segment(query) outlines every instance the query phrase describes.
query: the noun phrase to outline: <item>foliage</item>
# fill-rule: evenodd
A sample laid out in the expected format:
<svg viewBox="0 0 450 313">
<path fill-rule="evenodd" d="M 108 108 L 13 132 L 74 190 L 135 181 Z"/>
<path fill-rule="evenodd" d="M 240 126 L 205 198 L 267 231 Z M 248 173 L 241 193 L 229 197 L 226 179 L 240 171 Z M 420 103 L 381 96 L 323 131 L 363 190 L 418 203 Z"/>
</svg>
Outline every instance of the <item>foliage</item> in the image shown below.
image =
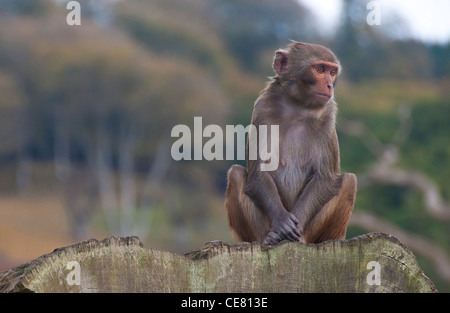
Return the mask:
<svg viewBox="0 0 450 313">
<path fill-rule="evenodd" d="M 265 1 L 180 0 L 88 1 L 83 2 L 82 26 L 72 27 L 65 24 L 66 8 L 50 1 L 0 1 L 0 174 L 15 171 L 17 177 L 1 184 L 8 190 L 41 192 L 46 188 L 58 193 L 66 185 L 63 195 L 68 213 L 81 236 L 87 236 L 87 229 L 96 227 L 108 230 L 109 222 L 101 221 L 108 214 L 100 210 L 106 186 L 101 186 L 100 172 L 109 177 L 117 205 L 111 219 L 125 218 L 126 203 L 132 203 L 134 211 L 127 231 L 132 232 L 134 224 L 151 225 L 150 236 L 164 246 L 172 244 L 174 250 L 188 250 L 215 236 L 230 239 L 226 231 L 226 219 L 222 205 L 227 169 L 233 161 L 172 161 L 164 147 L 171 144 L 170 129 L 180 123 L 192 126 L 194 116 L 203 116 L 203 125 L 249 124 L 253 102 L 267 77 L 272 74 L 271 63 L 274 50 L 287 44 L 290 39 L 323 43 L 333 48 L 343 64 L 343 77 L 338 83 L 336 97 L 339 107 L 338 121 L 356 120 L 362 122 L 381 143 L 389 143 L 399 128 L 398 110 L 402 105 L 411 108 L 412 127 L 406 140 L 400 146 L 399 167 L 422 171 L 437 183 L 445 199 L 450 199 L 448 180 L 450 173 L 449 121 L 450 45 L 428 45 L 414 41 L 396 41 L 366 24 L 362 1 L 345 1 L 342 23 L 333 38 L 322 38 L 315 32 L 310 13 L 296 1 Z M 448 223 L 430 218 L 424 211 L 420 194 L 405 187 L 379 186 L 359 190 L 355 209 L 371 211 L 406 229 L 433 240 L 450 253 L 450 236 Z M 342 170 L 362 174 L 371 168 L 375 158 L 363 141 L 339 131 Z M 46 175 L 37 175 L 35 169 L 44 164 Z M 151 197 L 145 194 L 149 185 Z M 94 195 L 87 197 L 86 188 Z"/>
</svg>

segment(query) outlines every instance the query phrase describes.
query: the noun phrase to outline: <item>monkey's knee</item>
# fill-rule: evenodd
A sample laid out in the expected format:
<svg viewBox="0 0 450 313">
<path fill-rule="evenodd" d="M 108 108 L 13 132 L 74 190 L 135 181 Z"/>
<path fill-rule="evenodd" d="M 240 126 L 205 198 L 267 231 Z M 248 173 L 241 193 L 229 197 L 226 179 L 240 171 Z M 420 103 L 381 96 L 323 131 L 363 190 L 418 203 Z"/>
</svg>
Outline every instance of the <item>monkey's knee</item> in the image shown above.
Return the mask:
<svg viewBox="0 0 450 313">
<path fill-rule="evenodd" d="M 232 233 L 235 238 L 240 241 L 250 242 L 257 241 L 262 242 L 266 235 L 269 229 L 269 224 L 267 220 L 260 210 L 256 207 L 251 199 L 245 194 L 244 189 L 247 182 L 247 169 L 239 165 L 233 165 L 228 172 L 228 182 L 225 200 L 225 205 L 228 217 L 229 226 Z"/>
<path fill-rule="evenodd" d="M 342 176 L 342 182 L 341 189 L 339 193 L 338 200 L 335 209 L 334 227 L 337 228 L 331 233 L 335 233 L 331 237 L 331 239 L 337 239 L 344 240 L 346 235 L 347 226 L 349 221 L 352 214 L 353 209 L 355 201 L 357 188 L 357 179 L 355 174 L 349 173 L 343 173 Z"/>
<path fill-rule="evenodd" d="M 342 180 L 341 189 L 339 193 L 341 198 L 344 198 L 341 200 L 345 200 L 351 204 L 351 210 L 353 207 L 353 205 L 355 201 L 357 188 L 357 179 L 355 174 L 351 173 L 346 173 L 342 174 Z"/>
<path fill-rule="evenodd" d="M 356 175 L 349 173 L 344 173 L 339 177 L 341 182 L 338 194 L 328 201 L 315 217 L 307 228 L 304 235 L 304 241 L 310 243 L 310 242 L 317 243 L 332 239 L 345 239 L 347 227 L 349 221 L 353 210 L 356 194 L 357 182 Z"/>
<path fill-rule="evenodd" d="M 344 224 L 346 225 L 352 213 L 355 201 L 357 188 L 357 179 L 355 174 L 349 173 L 345 173 L 341 175 L 341 184 L 340 189 L 337 196 L 329 202 L 333 208 L 334 206 L 334 214 L 341 216 L 342 221 L 341 225 Z"/>
<path fill-rule="evenodd" d="M 240 195 L 242 194 L 243 190 L 247 177 L 247 170 L 243 167 L 239 165 L 232 165 L 228 172 L 227 177 L 227 185 L 225 203 L 227 210 L 235 208 L 241 205 L 235 202 L 240 202 Z M 228 205 L 229 201 L 233 202 L 232 206 Z"/>
<path fill-rule="evenodd" d="M 227 175 L 228 185 L 232 184 L 236 184 L 240 185 L 246 181 L 247 173 L 247 172 L 246 168 L 240 165 L 235 164 L 230 167 L 230 168 Z"/>
<path fill-rule="evenodd" d="M 245 168 L 239 165 L 232 165 L 227 174 L 227 186 L 225 198 L 225 206 L 227 213 L 229 227 L 233 237 L 239 241 L 250 241 L 252 235 L 249 231 L 249 226 L 244 215 L 245 208 L 240 196 L 243 192 L 243 188 L 246 180 L 247 172 Z"/>
<path fill-rule="evenodd" d="M 225 199 L 225 206 L 229 214 L 240 207 L 239 195 L 243 187 L 244 181 L 245 183 L 246 170 L 244 167 L 237 165 L 232 165 L 228 172 L 227 177 L 227 185 Z"/>
</svg>

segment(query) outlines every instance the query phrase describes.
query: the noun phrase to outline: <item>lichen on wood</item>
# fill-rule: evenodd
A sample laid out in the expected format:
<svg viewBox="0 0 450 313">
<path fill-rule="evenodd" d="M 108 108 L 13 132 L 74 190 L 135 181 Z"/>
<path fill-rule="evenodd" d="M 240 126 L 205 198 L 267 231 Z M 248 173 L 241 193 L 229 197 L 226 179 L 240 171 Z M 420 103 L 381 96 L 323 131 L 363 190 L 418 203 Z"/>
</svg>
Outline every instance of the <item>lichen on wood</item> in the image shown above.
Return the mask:
<svg viewBox="0 0 450 313">
<path fill-rule="evenodd" d="M 329 241 L 319 244 L 303 244 L 291 242 L 282 242 L 276 246 L 263 246 L 257 243 L 241 243 L 233 245 L 218 241 L 208 243 L 199 250 L 182 255 L 151 249 L 145 249 L 138 237 L 110 237 L 101 241 L 89 240 L 55 250 L 32 261 L 7 271 L 0 273 L 0 292 L 279 292 L 437 292 L 431 281 L 420 269 L 412 252 L 394 237 L 380 233 L 372 233 L 341 241 Z M 67 265 L 70 264 L 79 264 L 79 268 Z"/>
</svg>

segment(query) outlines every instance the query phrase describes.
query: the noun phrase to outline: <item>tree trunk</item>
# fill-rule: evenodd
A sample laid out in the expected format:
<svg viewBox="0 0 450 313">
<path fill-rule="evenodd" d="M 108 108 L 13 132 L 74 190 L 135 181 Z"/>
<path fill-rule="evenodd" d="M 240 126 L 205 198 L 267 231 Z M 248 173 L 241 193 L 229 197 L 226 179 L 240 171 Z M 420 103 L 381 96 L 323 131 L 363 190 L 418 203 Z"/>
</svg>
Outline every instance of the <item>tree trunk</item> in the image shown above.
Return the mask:
<svg viewBox="0 0 450 313">
<path fill-rule="evenodd" d="M 208 243 L 200 250 L 181 255 L 150 249 L 144 249 L 138 237 L 109 238 L 99 241 L 93 239 L 55 250 L 51 253 L 8 271 L 0 273 L 0 292 L 279 292 L 436 292 L 434 285 L 420 269 L 412 252 L 394 237 L 380 233 L 372 233 L 342 241 L 330 241 L 319 244 L 302 244 L 290 242 L 283 242 L 273 247 L 265 246 L 255 243 L 241 243 L 233 246 L 219 241 Z"/>
</svg>

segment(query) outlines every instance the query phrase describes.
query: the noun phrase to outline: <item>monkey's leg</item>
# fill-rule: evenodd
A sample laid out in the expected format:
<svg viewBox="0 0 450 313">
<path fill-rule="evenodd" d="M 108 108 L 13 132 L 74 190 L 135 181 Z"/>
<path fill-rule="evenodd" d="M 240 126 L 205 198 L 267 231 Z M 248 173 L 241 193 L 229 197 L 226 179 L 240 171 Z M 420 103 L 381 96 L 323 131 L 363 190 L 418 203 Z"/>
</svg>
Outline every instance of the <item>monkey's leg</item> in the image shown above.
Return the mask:
<svg viewBox="0 0 450 313">
<path fill-rule="evenodd" d="M 353 174 L 346 173 L 341 175 L 342 182 L 338 194 L 328 201 L 324 206 L 313 218 L 308 225 L 306 225 L 302 240 L 306 243 L 317 243 L 333 239 L 338 239 L 343 240 L 345 237 L 348 223 L 351 216 L 355 200 L 357 183 L 356 176 Z"/>
<path fill-rule="evenodd" d="M 254 204 L 252 200 L 244 193 L 244 189 L 247 179 L 247 170 L 243 167 L 239 165 L 233 165 L 228 172 L 228 183 L 226 191 L 225 206 L 227 213 L 229 226 L 232 233 L 235 238 L 240 241 L 250 242 L 257 241 L 261 243 L 267 234 L 270 228 L 268 220 L 258 208 Z"/>
</svg>

